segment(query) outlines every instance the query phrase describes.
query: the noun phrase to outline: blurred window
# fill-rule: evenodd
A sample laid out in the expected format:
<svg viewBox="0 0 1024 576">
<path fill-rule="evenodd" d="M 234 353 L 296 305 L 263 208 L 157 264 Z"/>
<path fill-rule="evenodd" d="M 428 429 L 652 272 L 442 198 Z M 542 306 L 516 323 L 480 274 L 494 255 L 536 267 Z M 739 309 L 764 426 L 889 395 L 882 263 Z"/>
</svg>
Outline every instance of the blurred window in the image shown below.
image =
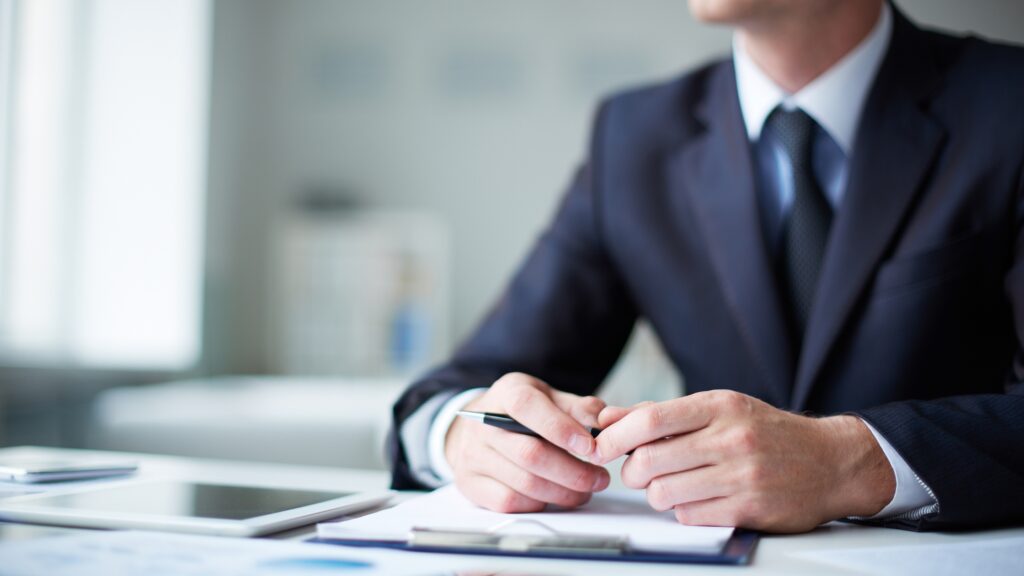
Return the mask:
<svg viewBox="0 0 1024 576">
<path fill-rule="evenodd" d="M 209 86 L 211 0 L 0 0 L 0 279 L 0 359 L 6 364 L 186 370 L 195 364 L 200 354 L 201 307 Z"/>
</svg>

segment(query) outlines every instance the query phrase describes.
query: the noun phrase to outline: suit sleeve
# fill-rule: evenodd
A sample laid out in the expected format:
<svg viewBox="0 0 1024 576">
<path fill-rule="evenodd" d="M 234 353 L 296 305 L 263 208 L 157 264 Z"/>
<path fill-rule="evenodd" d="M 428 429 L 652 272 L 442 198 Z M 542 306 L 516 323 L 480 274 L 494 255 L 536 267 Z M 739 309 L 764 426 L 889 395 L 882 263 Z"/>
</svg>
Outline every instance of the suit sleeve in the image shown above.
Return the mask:
<svg viewBox="0 0 1024 576">
<path fill-rule="evenodd" d="M 410 386 L 394 405 L 392 426 L 388 442 L 388 455 L 392 469 L 392 486 L 397 489 L 424 489 L 410 471 L 400 434 L 402 423 L 428 400 L 438 394 L 488 386 L 507 372 L 524 372 L 539 378 L 556 388 L 581 395 L 592 394 L 611 369 L 622 350 L 636 320 L 635 308 L 608 255 L 601 233 L 600 191 L 595 175 L 600 164 L 598 151 L 602 113 L 598 116 L 590 162 L 578 172 L 548 229 L 543 233 L 488 316 L 450 360 Z"/>
<path fill-rule="evenodd" d="M 886 519 L 880 523 L 888 526 L 917 530 L 963 529 L 1024 522 L 1024 499 L 1021 494 L 1024 483 L 1024 168 L 1016 196 L 1014 244 L 1004 286 L 1011 308 L 1016 354 L 1014 364 L 1009 367 L 1005 394 L 966 395 L 927 401 L 904 401 L 864 410 L 857 414 L 873 425 L 900 453 L 932 492 L 938 503 L 938 509 Z"/>
</svg>

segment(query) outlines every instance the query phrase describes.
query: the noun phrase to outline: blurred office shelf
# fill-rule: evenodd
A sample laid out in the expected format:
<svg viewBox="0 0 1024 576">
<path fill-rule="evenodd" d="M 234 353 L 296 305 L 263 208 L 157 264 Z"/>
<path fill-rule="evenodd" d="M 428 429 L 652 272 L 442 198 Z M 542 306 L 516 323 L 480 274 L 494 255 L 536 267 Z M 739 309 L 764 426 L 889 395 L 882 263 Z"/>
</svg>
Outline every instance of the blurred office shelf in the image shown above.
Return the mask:
<svg viewBox="0 0 1024 576">
<path fill-rule="evenodd" d="M 397 213 L 351 209 L 305 209 L 290 214 L 282 226 L 281 249 L 275 264 L 275 278 L 271 299 L 270 359 L 272 371 L 285 374 L 320 375 L 353 374 L 375 376 L 414 375 L 448 352 L 448 279 L 449 243 L 447 227 L 435 216 L 423 213 Z"/>
<path fill-rule="evenodd" d="M 392 404 L 408 381 L 400 379 L 356 379 L 260 376 L 256 377 L 223 377 L 173 382 L 148 386 L 112 389 L 101 394 L 96 401 L 86 446 L 90 448 L 201 457 L 374 469 L 385 469 L 384 445 Z"/>
</svg>

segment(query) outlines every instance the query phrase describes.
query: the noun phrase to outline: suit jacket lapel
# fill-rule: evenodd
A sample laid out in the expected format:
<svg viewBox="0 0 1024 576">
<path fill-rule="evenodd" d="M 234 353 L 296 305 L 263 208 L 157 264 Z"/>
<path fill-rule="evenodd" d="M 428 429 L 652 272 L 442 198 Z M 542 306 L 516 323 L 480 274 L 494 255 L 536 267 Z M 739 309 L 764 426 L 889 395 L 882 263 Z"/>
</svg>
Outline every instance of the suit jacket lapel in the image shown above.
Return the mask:
<svg viewBox="0 0 1024 576">
<path fill-rule="evenodd" d="M 696 112 L 703 117 L 707 128 L 703 133 L 686 140 L 686 144 L 668 159 L 668 176 L 671 187 L 691 203 L 707 243 L 710 258 L 727 302 L 746 345 L 765 376 L 767 401 L 786 406 L 790 397 L 793 367 L 793 352 L 782 311 L 771 258 L 764 237 L 755 187 L 750 149 L 739 106 L 733 67 L 730 63 L 719 66 L 712 72 L 703 108 Z"/>
<path fill-rule="evenodd" d="M 791 408 L 803 409 L 842 328 L 900 228 L 942 143 L 944 134 L 940 126 L 922 110 L 919 103 L 937 84 L 938 74 L 923 47 L 926 41 L 918 30 L 897 11 L 890 49 L 866 103 L 850 163 L 847 189 L 833 225 L 814 304 L 809 318 Z"/>
</svg>

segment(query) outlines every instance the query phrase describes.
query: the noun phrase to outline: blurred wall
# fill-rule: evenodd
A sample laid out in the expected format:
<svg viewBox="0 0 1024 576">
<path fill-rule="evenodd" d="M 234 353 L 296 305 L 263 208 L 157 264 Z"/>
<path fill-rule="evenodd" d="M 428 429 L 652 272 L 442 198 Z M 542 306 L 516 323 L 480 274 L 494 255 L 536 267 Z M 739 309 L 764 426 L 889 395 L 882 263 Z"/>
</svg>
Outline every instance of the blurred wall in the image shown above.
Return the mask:
<svg viewBox="0 0 1024 576">
<path fill-rule="evenodd" d="M 600 96 L 624 86 L 668 77 L 730 49 L 729 31 L 696 24 L 681 0 L 220 0 L 215 12 L 206 332 L 206 370 L 213 373 L 266 371 L 268 285 L 275 271 L 272 255 L 281 223 L 299 196 L 314 190 L 339 192 L 371 207 L 424 210 L 439 214 L 450 228 L 452 243 L 452 332 L 456 342 L 469 332 L 498 293 L 546 221 L 583 154 L 591 115 Z M 903 0 L 898 5 L 919 22 L 1016 41 L 1024 41 L 1024 3 L 1013 0 Z"/>
</svg>

